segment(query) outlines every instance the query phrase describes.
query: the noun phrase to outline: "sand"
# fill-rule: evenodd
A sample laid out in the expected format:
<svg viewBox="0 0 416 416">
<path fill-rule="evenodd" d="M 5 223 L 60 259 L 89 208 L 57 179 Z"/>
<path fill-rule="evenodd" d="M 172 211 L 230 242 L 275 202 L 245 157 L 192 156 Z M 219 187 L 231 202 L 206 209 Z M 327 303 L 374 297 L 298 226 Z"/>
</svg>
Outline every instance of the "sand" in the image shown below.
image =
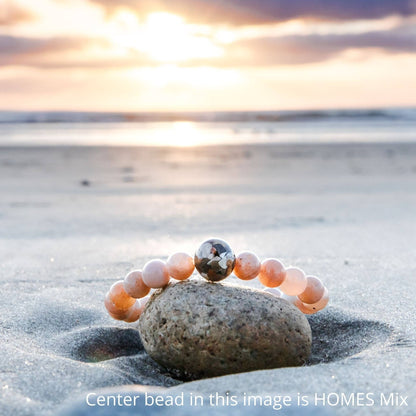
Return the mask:
<svg viewBox="0 0 416 416">
<path fill-rule="evenodd" d="M 416 228 L 416 144 L 338 144 L 334 145 L 269 145 L 192 148 L 122 148 L 98 147 L 0 148 L 0 384 L 0 414 L 31 415 L 54 415 L 61 407 L 101 387 L 115 388 L 128 384 L 170 387 L 171 392 L 230 393 L 288 394 L 357 393 L 387 394 L 394 392 L 407 397 L 408 406 L 330 407 L 335 414 L 414 414 L 416 386 L 415 266 Z M 201 241 L 211 236 L 223 237 L 238 252 L 249 248 L 263 258 L 275 256 L 322 278 L 331 292 L 330 308 L 310 319 L 315 338 L 312 357 L 308 366 L 246 373 L 182 384 L 152 362 L 143 350 L 133 325 L 113 321 L 104 311 L 103 298 L 110 285 L 133 268 L 140 268 L 149 258 L 165 258 L 174 251 L 183 250 L 192 253 Z"/>
</svg>

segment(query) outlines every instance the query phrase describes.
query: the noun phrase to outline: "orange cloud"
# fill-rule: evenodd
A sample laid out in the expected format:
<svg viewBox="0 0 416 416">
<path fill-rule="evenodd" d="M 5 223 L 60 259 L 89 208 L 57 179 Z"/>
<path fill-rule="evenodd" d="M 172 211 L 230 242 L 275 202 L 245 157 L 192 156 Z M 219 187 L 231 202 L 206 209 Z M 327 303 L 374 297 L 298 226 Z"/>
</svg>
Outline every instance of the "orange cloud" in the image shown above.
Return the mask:
<svg viewBox="0 0 416 416">
<path fill-rule="evenodd" d="M 9 26 L 14 25 L 21 22 L 30 20 L 34 19 L 33 13 L 17 4 L 8 0 L 3 0 L 4 2 L 0 7 L 0 26 Z"/>
</svg>

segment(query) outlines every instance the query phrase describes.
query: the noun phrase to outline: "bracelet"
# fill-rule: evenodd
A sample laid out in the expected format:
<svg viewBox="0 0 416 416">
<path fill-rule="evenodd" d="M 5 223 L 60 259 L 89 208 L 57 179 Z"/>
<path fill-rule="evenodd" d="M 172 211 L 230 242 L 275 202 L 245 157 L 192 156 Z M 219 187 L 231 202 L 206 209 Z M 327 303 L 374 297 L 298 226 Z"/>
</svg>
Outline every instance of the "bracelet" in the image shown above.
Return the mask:
<svg viewBox="0 0 416 416">
<path fill-rule="evenodd" d="M 268 258 L 261 262 L 255 253 L 245 251 L 236 256 L 228 244 L 221 239 L 211 238 L 200 245 L 193 258 L 188 254 L 181 252 L 172 254 L 165 262 L 159 259 L 151 260 L 144 265 L 143 270 L 135 270 L 127 274 L 125 278 L 113 284 L 106 295 L 104 303 L 109 314 L 112 318 L 129 322 L 134 322 L 138 320 L 150 297 L 149 293 L 151 289 L 157 289 L 165 287 L 169 283 L 171 278 L 180 281 L 188 279 L 193 273 L 195 268 L 201 276 L 211 282 L 216 282 L 226 279 L 232 272 L 241 280 L 252 280 L 256 278 L 266 287 L 265 292 L 290 302 L 305 314 L 313 314 L 325 308 L 329 300 L 328 291 L 319 278 L 304 273 L 299 267 L 285 267 L 280 260 L 273 258 Z"/>
</svg>

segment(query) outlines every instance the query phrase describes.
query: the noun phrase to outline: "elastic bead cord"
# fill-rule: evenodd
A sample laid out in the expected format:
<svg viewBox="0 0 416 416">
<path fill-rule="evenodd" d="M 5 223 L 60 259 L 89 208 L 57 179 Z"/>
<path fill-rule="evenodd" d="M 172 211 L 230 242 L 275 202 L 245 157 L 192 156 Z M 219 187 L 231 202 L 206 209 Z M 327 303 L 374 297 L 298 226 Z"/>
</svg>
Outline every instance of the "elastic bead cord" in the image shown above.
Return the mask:
<svg viewBox="0 0 416 416">
<path fill-rule="evenodd" d="M 320 279 L 314 276 L 308 276 L 299 268 L 290 266 L 286 268 L 280 260 L 273 258 L 268 258 L 260 262 L 259 258 L 253 252 L 245 251 L 236 256 L 231 268 L 236 277 L 244 281 L 251 280 L 258 278 L 259 282 L 265 287 L 264 292 L 276 297 L 282 298 L 295 306 L 305 314 L 313 314 L 323 309 L 327 306 L 329 299 L 328 289 L 324 285 Z M 168 284 L 171 278 L 180 281 L 186 280 L 194 273 L 195 267 L 194 259 L 186 253 L 180 252 L 170 255 L 166 263 L 159 259 L 152 260 L 145 264 L 143 270 L 135 270 L 128 273 L 124 279 L 113 284 L 106 296 L 104 303 L 109 315 L 115 319 L 130 322 L 136 322 L 140 317 L 150 296 L 148 295 L 151 289 L 163 288 Z M 230 268 L 230 252 L 224 254 L 216 250 L 206 251 L 206 260 L 204 257 L 204 266 L 218 263 Z M 219 279 L 211 279 L 197 268 L 201 275 L 208 280 L 214 281 Z M 207 240 L 218 242 L 223 240 Z"/>
</svg>

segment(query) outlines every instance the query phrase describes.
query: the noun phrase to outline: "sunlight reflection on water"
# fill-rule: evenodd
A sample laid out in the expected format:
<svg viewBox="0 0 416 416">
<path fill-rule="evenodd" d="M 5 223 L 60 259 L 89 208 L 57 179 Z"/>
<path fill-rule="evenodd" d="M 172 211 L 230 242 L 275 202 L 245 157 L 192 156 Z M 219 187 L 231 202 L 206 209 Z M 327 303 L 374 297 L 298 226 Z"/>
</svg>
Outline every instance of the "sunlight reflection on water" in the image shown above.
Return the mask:
<svg viewBox="0 0 416 416">
<path fill-rule="evenodd" d="M 412 121 L 395 122 L 383 120 L 326 121 L 307 122 L 199 122 L 180 121 L 170 122 L 133 122 L 77 123 L 20 123 L 0 124 L 0 145 L 80 145 L 93 146 L 97 145 L 120 146 L 168 146 L 183 147 L 209 145 L 275 143 L 325 143 L 348 142 L 414 142 L 416 138 L 416 122 Z"/>
</svg>

